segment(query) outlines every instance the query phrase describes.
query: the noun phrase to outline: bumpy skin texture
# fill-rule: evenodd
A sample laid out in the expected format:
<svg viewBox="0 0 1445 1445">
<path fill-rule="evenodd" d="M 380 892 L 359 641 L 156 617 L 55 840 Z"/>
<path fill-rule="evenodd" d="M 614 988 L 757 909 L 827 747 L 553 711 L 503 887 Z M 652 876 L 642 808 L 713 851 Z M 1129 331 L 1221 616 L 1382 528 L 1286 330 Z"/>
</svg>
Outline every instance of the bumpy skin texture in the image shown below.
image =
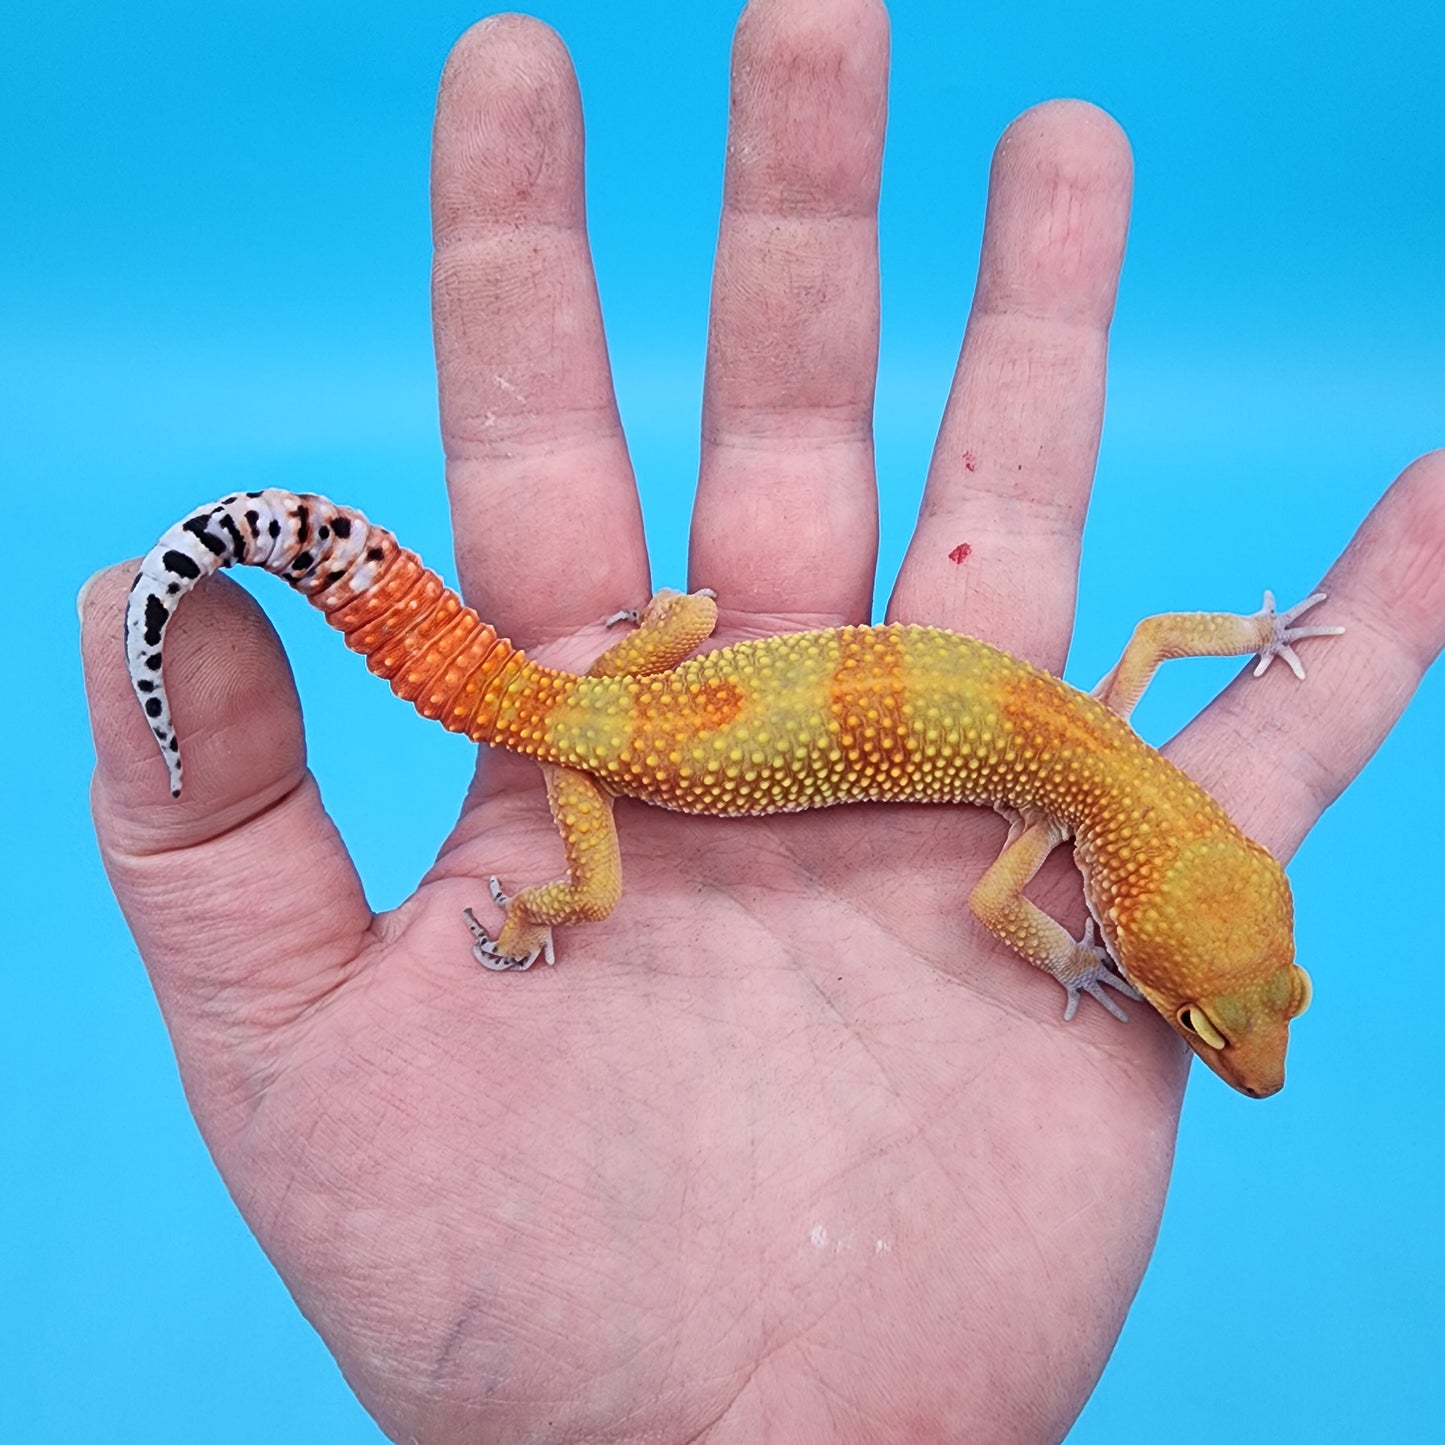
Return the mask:
<svg viewBox="0 0 1445 1445">
<path fill-rule="evenodd" d="M 1101 986 L 1146 998 L 1219 1075 L 1256 1098 L 1282 1087 L 1289 1023 L 1309 1002 L 1308 978 L 1293 964 L 1292 905 L 1284 873 L 1266 851 L 1243 836 L 1209 795 L 1140 739 L 1123 719 L 1162 657 L 1202 652 L 1293 656 L 1287 642 L 1333 629 L 1279 627 L 1270 602 L 1257 617 L 1175 614 L 1143 624 L 1120 664 L 1092 697 L 984 642 L 932 627 L 843 627 L 749 641 L 682 661 L 712 629 L 711 595 L 658 594 L 634 633 L 603 655 L 585 677 L 534 664 L 487 625 L 392 535 L 322 497 L 267 491 L 227 497 L 173 526 L 145 558 L 132 590 L 125 629 L 130 677 L 180 792 L 181 758 L 162 678 L 164 632 L 181 598 L 203 577 L 233 563 L 263 566 L 306 595 L 395 692 L 450 730 L 539 760 L 568 857 L 568 877 L 503 898 L 508 920 L 495 944 L 481 935 L 478 956 L 524 967 L 551 948 L 551 925 L 605 918 L 621 889 L 611 797 L 621 794 L 681 812 L 743 817 L 863 801 L 989 804 L 1017 820 L 1010 841 L 971 899 L 976 913 L 1007 944 L 1066 985 L 1071 1015 L 1082 990 L 1117 1012 Z M 1077 941 L 1021 896 L 1052 847 L 1072 837 L 1090 911 L 1127 984 L 1108 972 L 1090 934 Z"/>
</svg>

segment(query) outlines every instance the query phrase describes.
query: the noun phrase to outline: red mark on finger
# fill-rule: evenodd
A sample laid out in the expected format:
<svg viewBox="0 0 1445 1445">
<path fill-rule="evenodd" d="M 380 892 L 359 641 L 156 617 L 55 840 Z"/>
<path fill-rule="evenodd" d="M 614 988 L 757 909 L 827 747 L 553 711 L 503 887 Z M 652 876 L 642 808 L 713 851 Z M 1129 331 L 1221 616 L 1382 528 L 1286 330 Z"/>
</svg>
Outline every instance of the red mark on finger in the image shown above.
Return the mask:
<svg viewBox="0 0 1445 1445">
<path fill-rule="evenodd" d="M 978 461 L 976 455 L 971 449 L 965 451 L 962 457 L 963 465 L 967 471 L 972 472 L 977 471 Z"/>
<path fill-rule="evenodd" d="M 970 544 L 963 542 L 950 551 L 948 555 L 950 561 L 957 565 L 961 565 L 971 553 L 972 549 Z"/>
</svg>

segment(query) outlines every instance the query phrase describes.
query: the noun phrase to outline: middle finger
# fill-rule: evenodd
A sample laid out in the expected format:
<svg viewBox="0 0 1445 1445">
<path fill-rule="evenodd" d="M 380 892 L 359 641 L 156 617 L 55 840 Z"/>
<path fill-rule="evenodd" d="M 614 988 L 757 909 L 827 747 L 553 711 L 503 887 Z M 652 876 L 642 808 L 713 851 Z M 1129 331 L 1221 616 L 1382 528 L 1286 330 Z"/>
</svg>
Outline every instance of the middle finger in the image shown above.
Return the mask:
<svg viewBox="0 0 1445 1445">
<path fill-rule="evenodd" d="M 739 23 L 733 57 L 732 98 L 723 208 L 715 273 L 704 403 L 701 469 L 689 565 L 694 581 L 720 589 L 727 607 L 812 624 L 868 620 L 876 559 L 877 507 L 871 428 L 878 339 L 877 203 L 886 107 L 888 20 L 877 0 L 752 0 Z"/>
</svg>

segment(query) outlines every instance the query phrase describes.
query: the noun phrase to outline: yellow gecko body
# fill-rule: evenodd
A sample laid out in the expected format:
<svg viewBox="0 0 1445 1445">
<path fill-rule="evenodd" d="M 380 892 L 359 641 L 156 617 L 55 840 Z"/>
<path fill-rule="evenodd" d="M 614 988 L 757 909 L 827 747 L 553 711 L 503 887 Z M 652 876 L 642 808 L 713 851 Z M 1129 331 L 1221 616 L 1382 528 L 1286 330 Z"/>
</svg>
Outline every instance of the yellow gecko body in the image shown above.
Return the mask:
<svg viewBox="0 0 1445 1445">
<path fill-rule="evenodd" d="M 478 958 L 494 967 L 525 967 L 552 950 L 552 926 L 605 917 L 620 894 L 621 871 L 610 803 L 619 794 L 688 813 L 741 817 L 863 801 L 984 804 L 1004 812 L 1014 823 L 1005 849 L 972 892 L 971 907 L 992 932 L 1066 986 L 1069 1018 L 1085 992 L 1122 1017 L 1105 988 L 1148 999 L 1209 1066 L 1242 1092 L 1263 1097 L 1282 1086 L 1289 1023 L 1309 1002 L 1309 978 L 1293 963 L 1292 904 L 1285 874 L 1265 850 L 1243 836 L 1213 799 L 1136 735 L 1125 717 L 1165 656 L 1260 652 L 1261 667 L 1280 655 L 1299 673 L 1290 642 L 1338 630 L 1291 625 L 1318 597 L 1277 616 L 1269 599 L 1260 615 L 1172 614 L 1143 623 L 1117 669 L 1090 696 L 986 643 L 940 629 L 914 626 L 846 627 L 760 639 L 689 657 L 716 620 L 712 594 L 659 593 L 630 633 L 581 676 L 538 665 L 503 640 L 388 534 L 320 497 L 264 492 L 228 498 L 172 527 L 144 561 L 128 606 L 127 650 L 132 679 L 180 790 L 179 752 L 161 679 L 161 639 L 177 601 L 201 576 L 237 561 L 265 566 L 308 595 L 393 689 L 450 729 L 539 760 L 567 854 L 568 877 L 507 897 L 492 883 L 507 920 L 494 942 L 469 915 Z M 1053 847 L 1072 838 L 1088 904 L 1108 951 L 1071 935 L 1021 894 Z"/>
</svg>

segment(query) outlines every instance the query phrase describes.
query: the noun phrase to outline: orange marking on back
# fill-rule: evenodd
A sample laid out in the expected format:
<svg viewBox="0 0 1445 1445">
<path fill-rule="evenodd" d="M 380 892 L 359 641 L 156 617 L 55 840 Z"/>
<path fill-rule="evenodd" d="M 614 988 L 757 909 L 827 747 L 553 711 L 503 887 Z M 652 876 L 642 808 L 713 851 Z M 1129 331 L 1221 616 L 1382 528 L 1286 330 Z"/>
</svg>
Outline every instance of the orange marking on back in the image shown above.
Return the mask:
<svg viewBox="0 0 1445 1445">
<path fill-rule="evenodd" d="M 718 730 L 725 727 L 737 717 L 746 703 L 746 693 L 742 685 L 730 679 L 716 676 L 707 676 L 689 690 L 688 709 L 692 716 L 692 725 L 699 732 Z"/>
<path fill-rule="evenodd" d="M 679 682 L 667 674 L 661 674 L 654 678 L 639 678 L 632 681 L 627 719 L 630 736 L 672 736 L 684 742 L 718 731 L 734 721 L 746 704 L 747 694 L 743 685 L 731 679 L 707 673 L 685 684 L 679 697 Z"/>
<path fill-rule="evenodd" d="M 903 780 L 914 770 L 915 757 L 910 723 L 905 711 L 909 694 L 906 678 L 907 658 L 902 635 L 889 630 L 848 627 L 836 633 L 839 656 L 829 687 L 828 714 L 837 727 L 837 739 L 847 764 L 838 792 L 845 797 L 854 784 L 865 790 L 881 777 Z"/>
</svg>

